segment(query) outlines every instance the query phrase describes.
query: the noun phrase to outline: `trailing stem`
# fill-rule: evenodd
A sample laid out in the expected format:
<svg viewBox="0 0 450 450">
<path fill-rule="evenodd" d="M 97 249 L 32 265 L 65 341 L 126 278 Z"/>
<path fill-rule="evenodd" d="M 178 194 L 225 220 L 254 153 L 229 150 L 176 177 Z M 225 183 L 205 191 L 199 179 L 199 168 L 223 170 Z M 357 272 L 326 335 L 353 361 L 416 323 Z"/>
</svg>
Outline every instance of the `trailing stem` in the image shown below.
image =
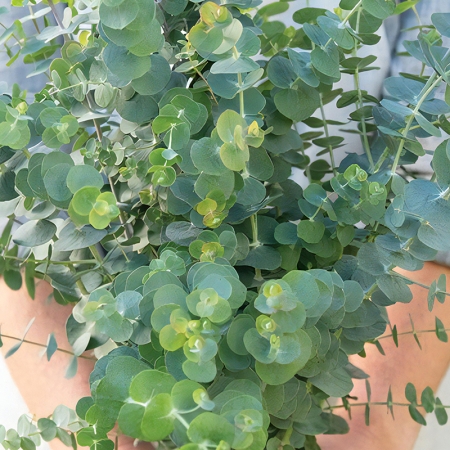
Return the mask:
<svg viewBox="0 0 450 450">
<path fill-rule="evenodd" d="M 65 28 L 64 25 L 59 17 L 58 13 L 54 4 L 52 0 L 48 0 L 48 4 L 51 9 L 51 10 L 56 22 L 62 31 L 66 29 Z M 65 42 L 68 42 L 70 40 L 65 32 L 64 34 L 63 32 L 63 38 Z"/>
<path fill-rule="evenodd" d="M 327 122 L 325 114 L 323 102 L 322 95 L 320 95 L 320 107 L 321 115 L 323 122 L 324 129 L 326 138 L 329 139 L 330 136 Z M 335 160 L 334 155 L 333 148 L 331 144 L 328 144 L 327 148 L 329 153 L 330 159 L 331 164 L 334 176 L 337 176 L 337 173 Z"/>
<path fill-rule="evenodd" d="M 435 333 L 436 333 L 436 329 L 429 329 L 427 330 L 412 330 L 395 334 L 395 336 L 401 336 L 418 334 Z M 378 341 L 384 339 L 391 338 L 395 337 L 393 333 L 385 335 L 384 335 L 376 339 Z M 450 328 L 440 328 L 439 331 L 446 331 L 444 332 L 450 331 Z"/>
<path fill-rule="evenodd" d="M 370 148 L 367 132 L 365 117 L 363 116 L 360 121 L 361 127 L 363 144 L 364 150 L 366 154 L 370 165 L 370 169 L 374 169 L 374 163 Z M 358 98 L 358 102 L 357 104 L 359 109 L 363 108 L 364 106 L 363 98 L 361 88 L 360 86 L 359 69 L 360 68 L 356 67 L 354 77 L 354 84 L 357 91 Z M 355 32 L 359 33 L 361 10 L 362 9 L 358 8 L 357 20 Z M 358 43 L 355 37 L 355 45 L 353 55 L 357 57 L 357 47 Z"/>
<path fill-rule="evenodd" d="M 435 72 L 430 77 L 427 82 L 422 91 L 423 93 L 420 98 L 412 113 L 409 117 L 407 121 L 406 125 L 402 133 L 403 138 L 400 141 L 393 164 L 391 172 L 393 174 L 395 173 L 403 150 L 406 139 L 416 115 L 419 111 L 421 106 L 428 96 L 437 86 L 442 80 L 442 76 L 437 77 L 437 73 Z"/>
<path fill-rule="evenodd" d="M 257 219 L 257 215 L 256 213 L 252 215 L 251 214 L 250 218 L 252 230 L 252 242 L 251 246 L 255 247 L 259 246 L 258 236 Z M 241 117 L 245 118 L 244 103 L 244 92 L 240 89 L 239 96 L 239 101 L 240 113 Z M 261 269 L 255 268 L 255 280 L 262 280 L 263 278 L 261 273 Z M 239 86 L 242 86 L 242 73 L 237 73 L 238 81 Z"/>
<path fill-rule="evenodd" d="M 346 24 L 353 15 L 354 13 L 358 11 L 361 5 L 363 0 L 359 0 L 352 10 L 347 15 L 342 22 L 342 26 Z M 326 43 L 324 47 L 327 47 L 329 43 L 334 39 L 330 38 Z"/>
<path fill-rule="evenodd" d="M 47 348 L 47 345 L 28 340 L 19 338 L 18 337 L 7 335 L 2 333 L 1 332 L 0 337 L 22 342 L 26 344 L 29 344 L 41 347 L 42 348 Z M 57 351 L 84 359 L 96 361 L 98 359 L 85 356 L 82 355 L 78 356 L 76 355 L 72 352 L 68 350 L 60 349 L 62 348 L 57 347 Z"/>
</svg>

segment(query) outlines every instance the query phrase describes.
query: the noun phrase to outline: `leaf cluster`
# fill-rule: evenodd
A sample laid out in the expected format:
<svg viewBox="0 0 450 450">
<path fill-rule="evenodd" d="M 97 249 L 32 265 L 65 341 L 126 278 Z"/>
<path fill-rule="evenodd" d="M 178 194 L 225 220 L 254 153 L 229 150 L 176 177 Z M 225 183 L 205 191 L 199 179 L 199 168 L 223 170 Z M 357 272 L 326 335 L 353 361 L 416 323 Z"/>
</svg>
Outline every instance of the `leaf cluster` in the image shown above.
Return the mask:
<svg viewBox="0 0 450 450">
<path fill-rule="evenodd" d="M 334 12 L 310 6 L 294 12 L 295 27 L 287 27 L 272 17 L 288 8 L 282 1 L 259 8 L 259 0 L 198 1 L 194 0 L 72 0 L 60 18 L 51 0 L 40 9 L 28 1 L 34 14 L 14 23 L 1 37 L 12 58 L 35 64 L 33 75 L 48 73 L 48 83 L 31 99 L 17 84 L 0 96 L 0 216 L 9 220 L 0 238 L 0 272 L 10 289 L 20 289 L 23 281 L 33 298 L 36 277 L 50 282 L 56 302 L 75 306 L 65 328 L 74 354 L 67 374 L 76 373 L 76 360 L 94 348 L 99 358 L 90 377 L 91 395 L 80 400 L 74 413 L 63 408 L 37 423 L 22 417 L 17 431 L 0 428 L 0 442 L 10 450 L 33 450 L 40 440 L 60 439 L 67 445 L 89 446 L 93 450 L 113 450 L 111 432 L 115 427 L 133 438 L 185 450 L 318 449 L 315 436 L 348 432 L 347 423 L 328 408 L 328 398 L 341 398 L 347 408 L 354 379 L 368 376 L 348 362 L 349 355 L 365 355 L 365 346 L 378 341 L 388 327 L 386 308 L 397 302 L 411 302 L 410 280 L 394 269 L 418 271 L 441 250 L 450 250 L 450 139 L 449 51 L 441 37 L 450 37 L 449 14 L 434 14 L 430 26 L 418 26 L 418 39 L 404 43 L 408 56 L 422 62 L 422 74 L 402 74 L 385 80 L 386 97 L 381 100 L 360 88 L 359 73 L 377 69 L 375 56 L 358 57 L 360 49 L 378 44 L 377 32 L 387 17 L 415 8 L 415 0 L 396 5 L 393 0 L 343 0 Z M 445 406 L 426 388 L 419 403 L 410 384 L 406 394 L 412 418 L 422 424 L 421 406 L 446 421 Z M 421 179 L 409 167 L 425 155 L 424 138 L 443 137 L 432 156 L 433 178 Z M 335 156 L 345 151 L 345 135 L 329 132 L 335 124 L 361 136 L 364 155 L 349 152 L 337 166 Z M 429 287 L 428 307 L 446 299 L 446 279 L 441 276 Z M 325 118 L 324 105 L 352 109 L 340 122 Z M 334 85 L 344 77 L 353 77 L 355 89 L 345 92 Z M 301 169 L 309 180 L 304 190 L 291 175 Z M 435 331 L 440 341 L 448 340 L 444 324 L 437 318 Z M 21 24 L 35 20 L 36 34 L 25 32 Z M 48 358 L 58 349 L 53 338 L 47 345 Z M 309 130 L 299 135 L 296 125 L 301 121 Z M 444 100 L 438 96 L 439 86 L 447 86 Z"/>
</svg>

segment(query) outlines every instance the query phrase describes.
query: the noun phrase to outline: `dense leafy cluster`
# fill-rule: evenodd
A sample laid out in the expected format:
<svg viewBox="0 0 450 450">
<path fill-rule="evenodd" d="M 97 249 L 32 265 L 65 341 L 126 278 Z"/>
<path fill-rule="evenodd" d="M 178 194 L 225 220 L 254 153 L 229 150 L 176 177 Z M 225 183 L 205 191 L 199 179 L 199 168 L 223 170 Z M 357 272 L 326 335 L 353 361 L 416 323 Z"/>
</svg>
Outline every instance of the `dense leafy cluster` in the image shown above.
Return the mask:
<svg viewBox="0 0 450 450">
<path fill-rule="evenodd" d="M 418 40 L 404 43 L 407 53 L 424 64 L 422 74 L 405 74 L 385 80 L 386 98 L 381 101 L 359 87 L 359 73 L 374 69 L 375 57 L 358 57 L 359 47 L 378 44 L 377 31 L 387 17 L 415 6 L 414 0 L 396 6 L 393 0 L 343 0 L 334 12 L 310 7 L 294 12 L 295 29 L 271 18 L 289 7 L 279 2 L 258 8 L 259 0 L 198 1 L 194 0 L 71 0 L 60 18 L 54 1 L 44 0 L 24 22 L 35 20 L 37 33 L 27 36 L 18 20 L 2 34 L 2 43 L 17 35 L 22 38 L 8 50 L 13 58 L 36 64 L 35 75 L 46 71 L 50 79 L 31 103 L 17 84 L 0 97 L 0 215 L 10 219 L 0 239 L 0 272 L 11 289 L 20 289 L 23 277 L 32 298 L 35 277 L 50 282 L 57 302 L 76 304 L 66 326 L 74 357 L 68 373 L 76 372 L 76 359 L 89 349 L 103 353 L 90 377 L 91 397 L 80 399 L 75 414 L 62 409 L 34 424 L 24 418 L 17 431 L 0 428 L 0 440 L 7 449 L 32 449 L 40 441 L 57 437 L 70 446 L 70 432 L 81 446 L 109 450 L 114 446 L 110 433 L 117 421 L 121 432 L 143 441 L 163 441 L 167 448 L 198 450 L 315 448 L 315 435 L 347 432 L 347 425 L 327 404 L 328 397 L 341 397 L 347 407 L 353 379 L 367 376 L 348 362 L 348 355 L 364 353 L 364 346 L 384 333 L 387 323 L 386 306 L 411 300 L 410 281 L 393 269 L 419 270 L 441 250 L 450 250 L 450 147 L 447 139 L 433 152 L 433 180 L 412 179 L 408 166 L 427 153 L 418 139 L 450 133 L 450 97 L 436 98 L 437 87 L 449 83 L 449 49 L 442 47 L 441 35 L 450 37 L 449 14 L 434 14 L 432 27 L 420 27 Z M 344 137 L 330 135 L 328 125 L 344 125 L 355 122 L 366 153 L 349 153 L 337 168 L 333 154 L 345 144 Z M 337 108 L 355 106 L 347 122 L 326 120 L 323 106 L 333 101 Z M 441 401 L 425 390 L 421 402 L 444 423 L 447 417 Z M 445 277 L 432 284 L 428 304 L 446 299 Z M 344 76 L 355 77 L 355 89 L 346 93 L 332 86 Z M 415 390 L 406 388 L 412 417 L 421 422 Z M 310 184 L 303 190 L 291 177 L 293 167 L 304 170 Z M 314 145 L 330 158 L 311 162 L 307 151 Z M 448 337 L 440 320 L 436 329 L 439 339 Z M 299 135 L 297 122 L 310 126 L 311 130 Z M 49 340 L 49 358 L 56 349 L 54 338 Z M 12 1 L 17 6 L 34 2 Z"/>
</svg>

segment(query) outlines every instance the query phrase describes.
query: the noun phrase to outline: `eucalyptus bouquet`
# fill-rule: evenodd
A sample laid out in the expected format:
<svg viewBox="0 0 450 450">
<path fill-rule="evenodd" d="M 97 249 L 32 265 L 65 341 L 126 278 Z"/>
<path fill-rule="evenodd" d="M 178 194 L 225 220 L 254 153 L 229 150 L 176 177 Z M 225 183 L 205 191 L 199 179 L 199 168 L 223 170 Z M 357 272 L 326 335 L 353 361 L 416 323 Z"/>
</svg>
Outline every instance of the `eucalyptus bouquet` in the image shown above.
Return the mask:
<svg viewBox="0 0 450 450">
<path fill-rule="evenodd" d="M 450 147 L 445 139 L 433 153 L 433 180 L 414 179 L 407 167 L 426 154 L 418 138 L 450 134 L 450 89 L 444 100 L 434 97 L 439 86 L 450 83 L 450 51 L 442 45 L 441 35 L 450 37 L 450 14 L 433 14 L 431 27 L 418 27 L 418 40 L 404 43 L 407 53 L 423 64 L 422 74 L 405 74 L 385 80 L 388 97 L 381 101 L 360 88 L 359 73 L 375 69 L 375 57 L 358 57 L 358 49 L 378 43 L 377 31 L 387 17 L 415 7 L 416 0 L 397 4 L 392 0 L 343 0 L 335 12 L 309 7 L 294 12 L 295 28 L 270 18 L 288 8 L 282 1 L 258 8 L 260 0 L 224 0 L 220 2 L 189 0 L 70 0 L 63 10 L 51 0 L 13 0 L 13 6 L 31 6 L 31 14 L 5 30 L 1 38 L 12 58 L 35 64 L 34 74 L 48 73 L 48 81 L 30 102 L 17 84 L 0 97 L 0 215 L 9 219 L 0 241 L 0 271 L 10 289 L 20 289 L 23 279 L 32 298 L 37 277 L 51 283 L 57 303 L 75 305 L 66 327 L 74 355 L 67 376 L 75 374 L 77 357 L 96 348 L 103 353 L 90 377 L 91 396 L 80 399 L 75 412 L 60 406 L 51 417 L 34 421 L 24 415 L 17 431 L 0 427 L 0 441 L 5 448 L 31 450 L 44 439 L 105 450 L 114 449 L 111 431 L 117 422 L 121 433 L 168 449 L 316 449 L 315 435 L 347 432 L 347 422 L 333 413 L 328 398 L 349 409 L 352 379 L 367 376 L 348 362 L 348 355 L 364 353 L 365 343 L 375 343 L 386 330 L 388 305 L 411 301 L 410 281 L 394 269 L 418 270 L 440 250 L 450 248 Z M 349 153 L 337 168 L 333 153 L 345 144 L 344 137 L 330 134 L 329 125 L 345 125 L 356 121 L 365 154 Z M 418 402 L 415 387 L 407 385 L 412 419 L 424 423 L 418 405 L 435 412 L 440 424 L 448 421 L 445 408 L 428 387 Z M 323 106 L 335 101 L 337 108 L 354 105 L 353 113 L 341 123 L 325 119 Z M 429 287 L 429 309 L 447 296 L 444 276 Z M 293 167 L 304 170 L 310 184 L 303 190 L 291 177 Z M 348 92 L 332 87 L 343 76 L 354 76 L 355 89 Z M 314 145 L 330 158 L 311 161 L 308 150 Z M 444 324 L 436 319 L 437 338 L 447 340 Z M 52 334 L 46 348 L 49 359 L 58 347 Z M 294 126 L 301 121 L 313 129 L 301 135 Z M 35 35 L 23 31 L 28 20 L 35 24 Z M 386 404 L 392 410 L 393 400 L 389 393 Z"/>
</svg>

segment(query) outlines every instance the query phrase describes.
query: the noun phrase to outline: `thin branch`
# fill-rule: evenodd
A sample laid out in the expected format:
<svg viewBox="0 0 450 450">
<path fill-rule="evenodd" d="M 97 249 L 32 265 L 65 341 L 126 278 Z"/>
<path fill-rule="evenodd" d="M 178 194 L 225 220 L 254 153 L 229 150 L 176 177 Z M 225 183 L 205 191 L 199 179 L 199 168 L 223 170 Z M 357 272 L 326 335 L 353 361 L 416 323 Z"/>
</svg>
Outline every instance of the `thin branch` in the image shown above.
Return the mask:
<svg viewBox="0 0 450 450">
<path fill-rule="evenodd" d="M 322 95 L 321 93 L 319 97 L 320 99 L 320 107 L 321 117 L 323 121 L 323 125 L 325 133 L 326 138 L 329 139 L 330 137 L 327 121 L 325 114 L 323 100 Z M 335 161 L 333 147 L 330 143 L 327 146 L 330 158 L 330 161 L 334 176 L 337 176 L 336 164 Z"/>
<path fill-rule="evenodd" d="M 399 333 L 397 333 L 397 336 L 411 335 L 415 334 L 430 333 L 436 333 L 436 329 L 431 329 L 429 330 L 413 330 L 405 332 Z M 393 337 L 393 334 L 387 334 L 389 335 L 384 335 L 376 339 L 377 341 L 388 338 Z M 440 328 L 439 331 L 449 331 L 450 333 L 450 328 Z"/>
<path fill-rule="evenodd" d="M 443 78 L 442 76 L 437 77 L 436 71 L 428 80 L 427 84 L 423 87 L 422 93 L 411 115 L 410 116 L 402 133 L 403 138 L 400 141 L 392 168 L 391 172 L 393 175 L 396 171 L 403 149 L 409 132 L 413 122 L 423 103 L 431 92 L 439 85 Z"/>
<path fill-rule="evenodd" d="M 99 263 L 95 260 L 89 259 L 91 260 L 86 260 L 64 261 L 42 260 L 26 259 L 22 258 L 13 256 L 5 255 L 3 255 L 3 258 L 21 262 L 22 263 L 27 262 L 42 263 L 46 263 L 56 265 L 65 265 L 88 264 L 97 264 Z"/>
<path fill-rule="evenodd" d="M 123 212 L 119 207 L 119 219 L 121 224 L 124 228 L 125 235 L 127 239 L 131 239 L 132 236 L 129 230 L 127 222 Z M 93 119 L 93 121 L 96 132 L 97 137 L 100 142 L 102 141 L 103 135 L 100 125 L 96 119 Z M 108 181 L 110 185 L 113 194 L 116 200 L 116 203 L 118 203 L 118 197 L 116 192 L 114 183 L 111 177 L 108 176 Z M 89 107 L 93 112 L 93 110 L 89 93 L 86 97 Z"/>
<path fill-rule="evenodd" d="M 55 6 L 52 0 L 48 0 L 49 7 L 50 7 L 56 22 L 63 32 L 64 31 L 66 30 L 59 16 Z M 66 33 L 63 33 L 63 37 L 65 42 L 69 41 L 70 40 Z"/>
<path fill-rule="evenodd" d="M 16 341 L 20 341 L 24 343 L 33 345 L 38 346 L 42 348 L 47 348 L 47 345 L 19 338 L 1 333 L 0 336 L 4 338 L 11 339 Z M 72 356 L 76 356 L 80 358 L 90 360 L 97 361 L 97 359 L 95 358 L 90 357 L 81 355 L 79 356 L 75 355 L 73 352 L 56 347 L 58 348 L 56 350 L 62 353 L 68 354 Z"/>
<path fill-rule="evenodd" d="M 34 13 L 31 5 L 28 6 L 31 15 L 33 16 L 32 19 L 32 21 L 37 32 L 40 34 L 40 30 L 36 19 L 34 17 Z"/>
<path fill-rule="evenodd" d="M 348 405 L 351 409 L 351 407 L 360 406 L 387 406 L 388 402 L 363 402 L 359 403 L 349 403 Z M 347 406 L 343 404 L 341 405 L 336 405 L 325 408 L 322 410 L 332 410 L 345 407 Z M 409 403 L 389 402 L 389 406 L 390 405 L 395 406 L 410 406 L 410 404 Z M 420 407 L 422 405 L 416 405 Z M 450 407 L 450 406 L 443 406 L 446 407 Z"/>
</svg>

